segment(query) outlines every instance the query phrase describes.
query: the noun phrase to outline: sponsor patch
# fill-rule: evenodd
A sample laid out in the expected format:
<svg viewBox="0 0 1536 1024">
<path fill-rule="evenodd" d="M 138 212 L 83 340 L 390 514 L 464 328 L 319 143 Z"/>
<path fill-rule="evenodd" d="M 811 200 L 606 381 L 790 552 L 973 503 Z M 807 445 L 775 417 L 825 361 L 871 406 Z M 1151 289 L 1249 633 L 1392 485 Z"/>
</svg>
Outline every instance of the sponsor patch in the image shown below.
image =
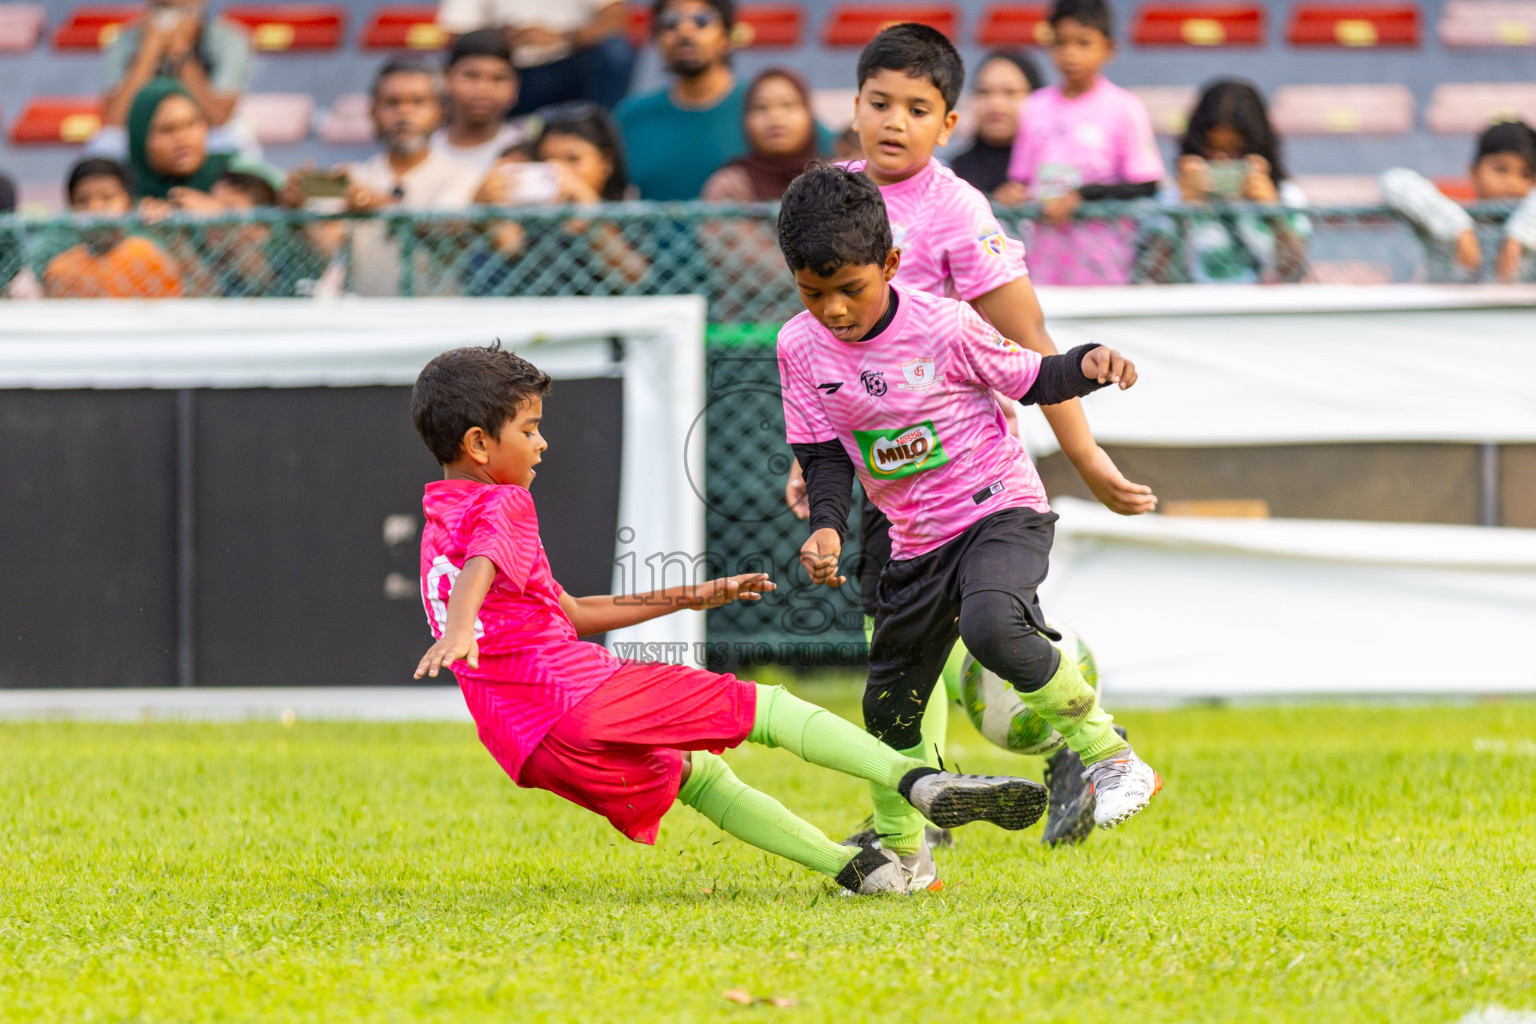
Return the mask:
<svg viewBox="0 0 1536 1024">
<path fill-rule="evenodd" d="M 898 479 L 946 465 L 950 461 L 931 420 L 925 420 L 918 424 L 889 431 L 853 431 L 854 437 L 859 447 L 871 476 L 877 479 Z"/>
<path fill-rule="evenodd" d="M 1023 351 L 1022 347 L 1015 342 L 1002 336 L 994 329 L 990 332 L 994 345 L 1001 351 L 1011 354 L 1016 354 Z"/>
<path fill-rule="evenodd" d="M 978 236 L 978 240 L 983 250 L 996 257 L 1002 257 L 1006 255 L 1007 243 L 1005 235 L 1000 231 L 995 231 Z"/>
</svg>

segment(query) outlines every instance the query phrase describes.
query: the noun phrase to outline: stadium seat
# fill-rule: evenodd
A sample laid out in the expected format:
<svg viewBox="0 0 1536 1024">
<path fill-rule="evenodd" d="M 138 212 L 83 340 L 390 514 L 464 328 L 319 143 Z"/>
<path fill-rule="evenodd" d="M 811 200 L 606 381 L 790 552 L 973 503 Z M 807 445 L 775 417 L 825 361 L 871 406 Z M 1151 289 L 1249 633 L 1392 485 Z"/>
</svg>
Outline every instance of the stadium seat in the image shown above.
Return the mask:
<svg viewBox="0 0 1536 1024">
<path fill-rule="evenodd" d="M 736 8 L 736 22 L 732 35 L 734 45 L 738 48 L 794 47 L 800 45 L 802 37 L 803 14 L 799 5 L 782 3 L 745 4 Z M 632 5 L 629 9 L 631 39 L 639 47 L 649 42 L 650 14 L 648 6 Z"/>
<path fill-rule="evenodd" d="M 99 98 L 94 96 L 75 97 L 41 97 L 31 100 L 12 128 L 10 138 L 14 144 L 80 144 L 91 138 L 101 126 L 101 108 Z"/>
<path fill-rule="evenodd" d="M 259 142 L 265 145 L 292 145 L 308 138 L 315 105 L 312 95 L 305 93 L 249 93 L 241 99 L 236 115 L 250 126 Z"/>
<path fill-rule="evenodd" d="M 1311 205 L 1320 207 L 1337 206 L 1378 206 L 1381 202 L 1379 178 L 1374 175 L 1298 175 L 1292 179 L 1305 195 Z"/>
<path fill-rule="evenodd" d="M 374 127 L 369 112 L 370 98 L 364 93 L 351 93 L 338 97 L 327 112 L 320 116 L 317 133 L 320 139 L 328 143 L 343 145 L 365 144 L 375 139 Z"/>
<path fill-rule="evenodd" d="M 953 5 L 937 3 L 887 3 L 875 4 L 862 3 L 858 4 L 839 4 L 833 8 L 824 28 L 823 43 L 831 47 L 862 47 L 884 28 L 892 24 L 904 22 L 919 22 L 933 27 L 952 39 L 958 38 L 959 12 Z"/>
<path fill-rule="evenodd" d="M 1276 90 L 1271 109 L 1271 120 L 1280 134 L 1310 134 L 1404 135 L 1412 133 L 1414 105 L 1412 94 L 1406 86 L 1395 84 L 1367 85 L 1292 85 Z"/>
<path fill-rule="evenodd" d="M 438 50 L 446 45 L 449 34 L 436 23 L 437 8 L 433 6 L 390 6 L 377 9 L 372 15 L 362 35 L 361 46 L 369 50 Z"/>
<path fill-rule="evenodd" d="M 1438 27 L 1440 41 L 1448 47 L 1536 47 L 1536 3 L 1531 0 L 1449 0 L 1442 12 Z"/>
<path fill-rule="evenodd" d="M 1256 46 L 1262 44 L 1265 31 L 1265 10 L 1260 4 L 1179 4 L 1147 3 L 1137 9 L 1131 37 L 1137 46 Z"/>
<path fill-rule="evenodd" d="M 1420 43 L 1420 14 L 1416 5 L 1401 3 L 1359 4 L 1335 4 L 1301 3 L 1292 8 L 1287 38 L 1292 45 L 1357 47 L 1396 46 L 1417 47 Z"/>
<path fill-rule="evenodd" d="M 11 4 L 0 4 L 0 53 L 20 53 L 30 51 L 36 46 L 41 33 L 45 10 L 40 4 L 26 3 Z"/>
<path fill-rule="evenodd" d="M 138 5 L 116 6 L 99 6 L 91 5 L 78 8 L 71 12 L 60 25 L 54 37 L 54 47 L 59 50 L 101 50 L 110 46 L 125 24 L 135 19 L 143 9 Z"/>
<path fill-rule="evenodd" d="M 1438 176 L 1431 179 L 1434 185 L 1444 194 L 1454 200 L 1464 203 L 1473 203 L 1477 201 L 1476 191 L 1469 177 L 1462 176 Z"/>
<path fill-rule="evenodd" d="M 1045 4 L 994 4 L 983 11 L 977 33 L 977 44 L 988 47 L 1027 46 L 1048 46 L 1051 40 L 1051 30 L 1047 18 L 1049 7 Z"/>
<path fill-rule="evenodd" d="M 1426 124 L 1431 131 L 1440 134 L 1476 134 L 1494 122 L 1508 120 L 1521 120 L 1536 124 L 1536 83 L 1448 83 L 1437 86 L 1432 93 L 1425 117 Z"/>
<path fill-rule="evenodd" d="M 317 51 L 335 50 L 342 42 L 346 19 L 345 9 L 339 6 L 296 4 L 254 4 L 226 8 L 221 12 L 223 17 L 245 26 L 250 31 L 253 47 L 259 51 L 278 52 L 294 50 Z"/>
<path fill-rule="evenodd" d="M 1139 86 L 1129 88 L 1146 106 L 1157 134 L 1167 136 L 1177 136 L 1183 133 L 1187 125 L 1188 117 L 1198 99 L 1198 90 L 1192 86 Z"/>
<path fill-rule="evenodd" d="M 818 122 L 836 132 L 842 132 L 852 124 L 857 89 L 818 89 L 813 91 L 811 101 L 812 112 Z"/>
</svg>

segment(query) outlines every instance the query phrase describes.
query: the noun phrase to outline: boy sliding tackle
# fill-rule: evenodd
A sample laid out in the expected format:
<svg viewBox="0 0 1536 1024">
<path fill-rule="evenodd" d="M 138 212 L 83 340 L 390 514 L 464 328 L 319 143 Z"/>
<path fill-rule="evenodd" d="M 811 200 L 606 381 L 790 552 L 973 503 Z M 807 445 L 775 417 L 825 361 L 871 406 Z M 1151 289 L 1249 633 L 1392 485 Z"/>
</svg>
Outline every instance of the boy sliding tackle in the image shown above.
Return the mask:
<svg viewBox="0 0 1536 1024">
<path fill-rule="evenodd" d="M 1092 344 L 1045 358 L 1002 337 L 965 303 L 891 286 L 901 263 L 879 189 L 866 175 L 820 164 L 796 179 L 784 197 L 778 222 L 780 245 L 807 310 L 784 326 L 777 342 L 788 439 L 805 471 L 812 533 L 800 553 L 813 582 L 836 586 L 855 470 L 868 496 L 890 520 L 893 557 L 880 574 L 864 711 L 868 731 L 914 759 L 926 754 L 919 725 L 949 651 L 959 637 L 982 665 L 1009 681 L 1032 711 L 1051 725 L 1082 760 L 1095 800 L 1094 821 L 1111 828 L 1145 808 L 1162 783 L 1119 734 L 1077 668 L 1048 641 L 1035 589 L 1045 576 L 1055 519 L 1033 466 L 1005 423 L 992 391 L 1035 404 L 1057 403 L 1113 383 L 1126 389 L 1136 381 L 1135 367 L 1117 352 Z M 875 832 L 900 856 L 911 880 L 935 881 L 922 818 L 885 785 L 873 783 Z"/>
<path fill-rule="evenodd" d="M 547 444 L 538 431 L 551 378 L 520 358 L 494 346 L 446 351 L 424 367 L 413 389 L 412 414 L 417 430 L 445 472 L 425 489 L 421 568 L 423 597 L 435 642 L 417 666 L 416 679 L 452 668 L 486 747 L 518 785 L 548 790 L 603 816 L 633 841 L 654 843 L 661 818 L 677 798 L 745 842 L 822 872 L 853 893 L 907 892 L 904 874 L 894 853 L 872 847 L 853 849 L 835 843 L 773 799 L 740 783 L 717 754 L 746 740 L 788 750 L 804 760 L 870 781 L 910 802 L 914 812 L 946 826 L 982 820 L 1018 830 L 1036 821 L 1044 809 L 1045 789 L 1027 780 L 950 774 L 899 754 L 850 723 L 783 690 L 683 666 L 621 662 L 600 646 L 578 640 L 684 609 L 706 609 L 737 600 L 755 600 L 775 587 L 764 574 L 746 574 L 639 595 L 572 598 L 552 578 L 529 489 Z"/>
</svg>

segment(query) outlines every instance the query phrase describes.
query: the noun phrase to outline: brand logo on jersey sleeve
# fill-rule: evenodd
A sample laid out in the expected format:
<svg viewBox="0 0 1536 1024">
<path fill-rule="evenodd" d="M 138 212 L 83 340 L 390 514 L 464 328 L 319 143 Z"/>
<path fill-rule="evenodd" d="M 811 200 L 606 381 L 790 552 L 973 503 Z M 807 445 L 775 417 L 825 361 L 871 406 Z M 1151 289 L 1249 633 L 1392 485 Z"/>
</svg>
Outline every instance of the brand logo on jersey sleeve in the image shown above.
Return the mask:
<svg viewBox="0 0 1536 1024">
<path fill-rule="evenodd" d="M 843 382 L 839 381 L 837 382 L 821 383 L 816 385 L 816 389 L 824 391 L 828 395 L 834 394 L 843 386 Z"/>
<path fill-rule="evenodd" d="M 901 363 L 905 382 L 898 386 L 904 389 L 914 391 L 926 391 L 939 381 L 935 371 L 935 359 L 930 356 L 905 361 Z"/>
<path fill-rule="evenodd" d="M 891 431 L 853 431 L 854 437 L 859 447 L 871 476 L 877 479 L 899 479 L 946 465 L 949 459 L 931 420 L 925 420 L 918 424 Z"/>
<path fill-rule="evenodd" d="M 1017 343 L 1004 337 L 993 328 L 990 332 L 993 343 L 998 349 L 1005 353 L 1012 354 L 1018 354 L 1024 350 Z"/>
<path fill-rule="evenodd" d="M 982 248 L 994 257 L 1005 257 L 1007 246 L 1007 239 L 1001 231 L 994 231 L 978 236 L 978 240 Z"/>
</svg>

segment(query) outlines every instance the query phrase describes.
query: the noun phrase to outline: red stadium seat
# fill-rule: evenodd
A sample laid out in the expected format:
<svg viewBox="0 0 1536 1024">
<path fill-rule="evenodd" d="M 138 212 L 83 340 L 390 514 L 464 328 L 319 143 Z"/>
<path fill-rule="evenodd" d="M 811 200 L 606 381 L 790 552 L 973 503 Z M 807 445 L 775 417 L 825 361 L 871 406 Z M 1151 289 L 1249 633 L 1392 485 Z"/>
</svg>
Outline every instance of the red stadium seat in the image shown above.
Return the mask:
<svg viewBox="0 0 1536 1024">
<path fill-rule="evenodd" d="M 30 3 L 0 4 L 0 53 L 20 53 L 30 51 L 37 45 L 44 18 L 44 10 L 40 4 Z"/>
<path fill-rule="evenodd" d="M 1198 99 L 1198 89 L 1193 86 L 1139 86 L 1129 88 L 1142 102 L 1147 110 L 1156 133 L 1165 136 L 1181 136 L 1187 126 L 1188 118 Z"/>
<path fill-rule="evenodd" d="M 362 35 L 362 47 L 371 50 L 439 50 L 447 44 L 449 34 L 436 23 L 437 8 L 433 6 L 390 6 L 377 9 L 373 14 Z"/>
<path fill-rule="evenodd" d="M 1477 194 L 1470 178 L 1461 176 L 1457 177 L 1436 177 L 1432 179 L 1435 186 L 1448 197 L 1459 202 L 1471 204 L 1477 202 Z"/>
<path fill-rule="evenodd" d="M 295 50 L 314 51 L 335 50 L 342 42 L 346 17 L 344 8 L 337 6 L 301 4 L 255 4 L 225 8 L 222 16 L 244 26 L 250 31 L 253 46 L 259 51 L 278 52 Z"/>
<path fill-rule="evenodd" d="M 900 22 L 918 22 L 931 26 L 952 39 L 958 38 L 959 13 L 957 8 L 948 4 L 926 3 L 906 3 L 860 4 L 841 4 L 834 7 L 824 28 L 823 41 L 829 47 L 862 47 L 884 28 Z"/>
<path fill-rule="evenodd" d="M 1437 86 L 1432 93 L 1425 119 L 1430 131 L 1442 134 L 1477 134 L 1494 122 L 1508 120 L 1521 120 L 1536 124 L 1536 83 L 1448 83 Z"/>
<path fill-rule="evenodd" d="M 1045 4 L 994 4 L 983 11 L 977 34 L 977 43 L 987 47 L 1024 46 L 1048 46 L 1051 40 L 1051 30 L 1047 19 L 1050 7 Z"/>
<path fill-rule="evenodd" d="M 1413 96 L 1406 86 L 1394 84 L 1362 84 L 1358 85 L 1306 85 L 1286 86 L 1276 90 L 1270 113 L 1275 128 L 1282 136 L 1293 134 L 1332 135 L 1404 135 L 1413 133 Z"/>
<path fill-rule="evenodd" d="M 1301 3 L 1293 6 L 1287 36 L 1291 45 L 1359 47 L 1392 46 L 1417 47 L 1420 43 L 1420 12 L 1414 4 L 1395 3 L 1338 5 L 1334 4 Z"/>
<path fill-rule="evenodd" d="M 736 23 L 732 34 L 734 45 L 738 48 L 793 47 L 801 43 L 803 18 L 801 9 L 797 4 L 767 3 L 742 5 L 736 8 Z M 650 30 L 649 6 L 631 5 L 629 11 L 631 40 L 639 47 L 648 43 Z"/>
<path fill-rule="evenodd" d="M 136 5 L 122 6 L 83 6 L 73 11 L 59 27 L 54 37 L 54 47 L 59 50 L 100 50 L 109 47 L 116 38 L 124 25 L 138 17 L 143 7 Z"/>
<path fill-rule="evenodd" d="M 1449 0 L 1442 12 L 1437 33 L 1446 47 L 1478 47 L 1483 48 L 1536 47 L 1536 0 Z"/>
<path fill-rule="evenodd" d="M 82 97 L 42 97 L 31 100 L 19 119 L 12 127 L 10 137 L 13 144 L 81 144 L 94 135 L 101 125 L 101 108 L 98 96 Z"/>
<path fill-rule="evenodd" d="M 1149 3 L 1137 8 L 1131 39 L 1139 46 L 1256 46 L 1262 44 L 1265 30 L 1265 10 L 1261 4 L 1175 4 Z"/>
</svg>

